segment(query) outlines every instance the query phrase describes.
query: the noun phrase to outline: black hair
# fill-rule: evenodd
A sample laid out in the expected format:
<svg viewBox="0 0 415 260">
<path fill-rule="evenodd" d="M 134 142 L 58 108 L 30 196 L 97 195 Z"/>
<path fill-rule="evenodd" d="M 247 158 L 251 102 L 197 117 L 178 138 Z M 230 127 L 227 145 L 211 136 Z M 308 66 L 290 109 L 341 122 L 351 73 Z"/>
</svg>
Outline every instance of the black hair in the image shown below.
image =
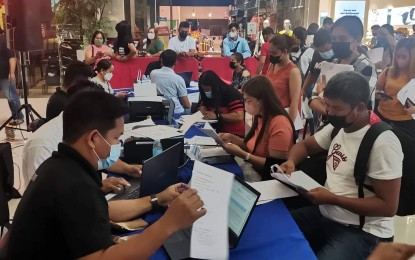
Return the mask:
<svg viewBox="0 0 415 260">
<path fill-rule="evenodd" d="M 327 17 L 323 19 L 323 25 L 327 24 L 332 25 L 333 23 L 333 19 L 331 17 Z"/>
<path fill-rule="evenodd" d="M 94 41 L 97 35 L 100 34 L 101 34 L 103 39 L 103 43 L 107 42 L 106 41 L 106 38 L 104 33 L 101 31 L 98 30 L 94 32 L 91 40 L 91 43 L 93 46 L 94 42 Z"/>
<path fill-rule="evenodd" d="M 83 79 L 85 80 L 79 80 L 74 82 L 67 92 L 67 97 L 69 98 L 82 91 L 105 91 L 100 85 L 94 82 L 87 80 Z"/>
<path fill-rule="evenodd" d="M 312 23 L 308 26 L 307 33 L 309 35 L 315 35 L 319 29 L 319 25 L 316 23 Z"/>
<path fill-rule="evenodd" d="M 273 46 L 282 51 L 287 51 L 288 53 L 291 51 L 292 47 L 296 45 L 294 39 L 286 34 L 282 35 L 280 34 L 276 34 L 269 41 Z"/>
<path fill-rule="evenodd" d="M 8 50 L 7 45 L 7 43 L 6 36 L 2 35 L 1 37 L 0 35 L 0 51 L 3 52 Z"/>
<path fill-rule="evenodd" d="M 199 78 L 199 83 L 200 99 L 204 105 L 215 108 L 215 114 L 219 114 L 222 101 L 226 95 L 233 95 L 238 96 L 242 101 L 243 97 L 242 94 L 238 93 L 240 92 L 226 83 L 213 71 L 209 70 L 202 73 Z M 212 93 L 212 98 L 208 98 L 203 90 L 202 86 L 210 86 Z M 218 123 L 221 123 L 221 117 Z"/>
<path fill-rule="evenodd" d="M 160 54 L 160 59 L 162 63 L 163 66 L 171 68 L 172 67 L 175 65 L 177 58 L 177 53 L 174 51 L 170 49 L 168 49 L 164 51 Z"/>
<path fill-rule="evenodd" d="M 65 71 L 65 74 L 62 85 L 67 88 L 68 88 L 77 80 L 87 79 L 94 76 L 94 74 L 93 70 L 91 66 L 83 62 L 79 61 L 72 61 L 68 66 Z"/>
<path fill-rule="evenodd" d="M 253 97 L 261 101 L 263 108 L 263 113 L 262 117 L 263 121 L 263 124 L 256 140 L 254 148 L 252 153 L 255 153 L 256 149 L 261 142 L 264 136 L 265 130 L 267 128 L 267 124 L 275 117 L 279 115 L 285 116 L 290 122 L 291 126 L 293 130 L 293 138 L 295 141 L 295 137 L 294 133 L 295 129 L 292 121 L 290 117 L 287 112 L 282 105 L 280 100 L 276 94 L 272 84 L 270 80 L 265 76 L 261 75 L 252 78 L 245 83 L 243 87 L 243 92 L 248 95 Z M 254 116 L 253 125 L 243 141 L 246 143 L 254 136 L 256 131 L 258 127 L 258 122 L 259 116 Z"/>
<path fill-rule="evenodd" d="M 324 97 L 330 99 L 339 99 L 353 107 L 357 106 L 360 102 L 367 105 L 369 100 L 370 94 L 370 90 L 368 81 L 359 73 L 352 71 L 347 72 L 342 72 L 336 75 L 328 81 L 326 88 L 324 90 Z"/>
<path fill-rule="evenodd" d="M 242 54 L 238 52 L 236 52 L 231 55 L 232 56 L 236 59 L 236 61 L 240 63 L 242 67 L 244 64 L 244 59 Z"/>
<path fill-rule="evenodd" d="M 133 40 L 131 29 L 131 24 L 127 21 L 124 20 L 124 21 L 119 22 L 115 27 L 115 28 L 117 32 L 117 37 L 114 45 L 114 49 L 117 53 L 121 44 L 124 42 L 130 43 L 134 41 Z"/>
<path fill-rule="evenodd" d="M 336 21 L 331 28 L 332 33 L 333 31 L 336 27 L 343 27 L 347 32 L 349 34 L 355 39 L 362 38 L 364 34 L 364 30 L 362 22 L 359 17 L 355 16 L 348 15 L 342 17 L 337 20 Z"/>
<path fill-rule="evenodd" d="M 324 45 L 332 42 L 331 34 L 329 30 L 325 29 L 322 29 L 318 30 L 314 37 L 313 41 L 313 45 L 317 48 L 324 46 Z"/>
<path fill-rule="evenodd" d="M 274 34 L 274 30 L 270 27 L 267 27 L 262 30 L 262 35 L 265 36 Z"/>
<path fill-rule="evenodd" d="M 295 28 L 294 27 L 293 33 L 300 42 L 301 47 L 306 45 L 307 31 L 304 27 L 299 26 Z"/>
<path fill-rule="evenodd" d="M 102 70 L 106 71 L 107 70 L 113 65 L 109 60 L 105 59 L 101 59 L 97 64 L 96 68 L 95 69 L 96 72 L 101 72 Z"/>
<path fill-rule="evenodd" d="M 380 27 L 386 29 L 389 33 L 390 35 L 394 36 L 394 29 L 392 25 L 388 24 L 385 24 Z"/>
<path fill-rule="evenodd" d="M 179 27 L 179 31 L 180 29 L 181 28 L 189 28 L 190 26 L 189 22 L 185 21 L 181 21 L 183 22 L 180 22 Z"/>
<path fill-rule="evenodd" d="M 119 99 L 113 95 L 99 91 L 82 91 L 76 94 L 69 99 L 65 107 L 63 114 L 63 141 L 68 144 L 73 144 L 84 134 L 92 130 L 98 130 L 101 135 L 105 136 L 107 132 L 115 127 L 115 120 L 121 117 L 128 112 L 128 107 L 124 106 Z"/>
<path fill-rule="evenodd" d="M 240 28 L 238 23 L 230 23 L 228 27 L 229 31 L 230 30 L 235 27 L 238 31 Z"/>
<path fill-rule="evenodd" d="M 380 25 L 376 25 L 378 24 L 371 26 L 372 31 L 373 30 L 376 30 L 381 28 Z"/>
</svg>

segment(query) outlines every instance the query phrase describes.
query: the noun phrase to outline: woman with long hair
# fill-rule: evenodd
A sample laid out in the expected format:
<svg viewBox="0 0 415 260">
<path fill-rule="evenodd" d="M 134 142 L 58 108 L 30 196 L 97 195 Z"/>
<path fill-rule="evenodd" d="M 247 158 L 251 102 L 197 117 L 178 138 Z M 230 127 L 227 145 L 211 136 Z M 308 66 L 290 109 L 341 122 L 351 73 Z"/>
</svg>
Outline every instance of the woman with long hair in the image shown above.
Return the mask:
<svg viewBox="0 0 415 260">
<path fill-rule="evenodd" d="M 150 27 L 147 32 L 147 36 L 145 44 L 145 49 L 147 53 L 146 57 L 159 57 L 160 55 L 164 50 L 164 45 L 162 41 L 158 39 L 158 31 L 154 27 Z"/>
<path fill-rule="evenodd" d="M 236 52 L 230 56 L 230 67 L 233 71 L 232 80 L 232 86 L 236 89 L 241 89 L 244 83 L 251 78 L 250 72 L 247 69 L 244 64 L 244 59 L 242 54 L 237 52 Z"/>
<path fill-rule="evenodd" d="M 407 85 L 410 80 L 415 78 L 415 38 L 406 38 L 401 40 L 397 43 L 392 67 L 385 69 L 380 75 L 376 85 L 377 91 L 387 95 L 381 95 L 378 92 L 379 102 L 378 113 L 384 121 L 392 123 L 398 127 L 402 128 L 415 135 L 415 121 L 412 116 L 415 114 L 415 100 L 409 100 L 403 105 L 397 98 L 397 94 L 403 87 Z"/>
<path fill-rule="evenodd" d="M 294 121 L 299 114 L 299 104 L 300 100 L 302 79 L 300 70 L 297 67 L 290 59 L 291 48 L 296 45 L 295 41 L 291 36 L 278 34 L 270 39 L 270 66 L 266 76 L 271 80 L 276 95 L 284 108 L 288 108 L 288 112 L 292 121 Z"/>
<path fill-rule="evenodd" d="M 201 101 L 200 111 L 203 113 L 205 119 L 218 120 L 218 124 L 217 131 L 220 132 L 230 133 L 239 136 L 244 136 L 245 134 L 244 110 L 243 97 L 239 91 L 223 82 L 215 72 L 210 70 L 201 74 L 199 81 L 199 86 Z"/>
<path fill-rule="evenodd" d="M 124 62 L 132 58 L 136 55 L 137 51 L 136 46 L 135 48 L 133 37 L 132 38 L 131 26 L 129 22 L 125 21 L 122 21 L 117 24 L 115 28 L 118 34 L 114 45 L 114 51 L 116 55 L 116 59 L 119 61 Z"/>
<path fill-rule="evenodd" d="M 91 44 L 86 47 L 85 50 L 85 62 L 88 64 L 93 65 L 93 67 L 96 67 L 97 63 L 102 59 L 108 59 L 113 58 L 114 54 L 110 47 L 109 48 L 106 44 L 106 38 L 103 32 L 99 31 L 95 31 L 93 35 L 91 40 Z"/>
<path fill-rule="evenodd" d="M 292 121 L 276 95 L 272 84 L 268 78 L 264 76 L 257 76 L 244 83 L 243 92 L 246 112 L 254 117 L 252 127 L 248 133 L 243 139 L 231 134 L 219 134 L 224 142 L 223 148 L 230 154 L 240 157 L 250 164 L 258 172 L 262 172 L 267 157 L 280 158 L 282 159 L 287 158 L 289 149 L 291 148 L 294 142 L 295 132 Z"/>
</svg>

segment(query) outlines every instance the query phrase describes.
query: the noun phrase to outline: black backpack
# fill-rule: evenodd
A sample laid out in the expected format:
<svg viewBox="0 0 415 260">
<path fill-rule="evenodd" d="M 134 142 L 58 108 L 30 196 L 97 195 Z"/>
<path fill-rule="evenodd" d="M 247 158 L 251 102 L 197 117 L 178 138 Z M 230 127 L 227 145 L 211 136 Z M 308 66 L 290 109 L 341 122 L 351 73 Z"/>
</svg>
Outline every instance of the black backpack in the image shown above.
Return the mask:
<svg viewBox="0 0 415 260">
<path fill-rule="evenodd" d="M 363 187 L 373 191 L 373 188 L 364 184 L 368 167 L 367 163 L 369 160 L 370 152 L 378 136 L 385 131 L 390 130 L 397 136 L 401 144 L 404 157 L 403 162 L 401 185 L 399 201 L 399 205 L 397 213 L 398 216 L 406 216 L 415 214 L 415 138 L 409 133 L 402 129 L 384 122 L 380 122 L 371 126 L 367 133 L 365 135 L 359 148 L 355 164 L 354 175 L 358 189 L 359 198 L 364 198 Z M 365 216 L 360 216 L 360 228 L 363 228 L 365 220 Z"/>
</svg>

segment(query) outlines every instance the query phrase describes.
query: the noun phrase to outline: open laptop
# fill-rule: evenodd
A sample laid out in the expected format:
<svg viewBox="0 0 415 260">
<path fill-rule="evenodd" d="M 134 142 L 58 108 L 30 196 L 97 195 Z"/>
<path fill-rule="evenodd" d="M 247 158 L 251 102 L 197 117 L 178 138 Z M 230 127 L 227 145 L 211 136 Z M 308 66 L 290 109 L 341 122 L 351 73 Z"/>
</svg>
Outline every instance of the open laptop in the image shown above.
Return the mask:
<svg viewBox="0 0 415 260">
<path fill-rule="evenodd" d="M 191 80 L 192 76 L 192 72 L 180 72 L 176 74 L 180 76 L 184 79 L 186 86 L 187 87 L 191 86 L 190 85 Z"/>
<path fill-rule="evenodd" d="M 177 178 L 180 156 L 183 152 L 183 145 L 180 143 L 179 143 L 165 150 L 161 154 L 144 161 L 141 178 L 134 178 L 129 181 L 131 185 L 130 187 L 126 188 L 122 194 L 118 194 L 111 198 L 110 201 L 114 200 L 129 199 L 134 199 L 151 195 L 152 194 L 156 194 L 164 190 L 171 185 L 177 183 Z"/>
<path fill-rule="evenodd" d="M 228 220 L 229 242 L 229 248 L 235 248 L 237 245 L 241 237 L 255 206 L 260 196 L 260 193 L 249 185 L 239 178 L 235 176 L 231 193 L 228 210 Z M 186 259 L 190 257 L 190 248 L 191 228 L 189 229 L 181 230 L 175 233 L 168 238 L 163 245 L 169 256 L 173 260 Z"/>
</svg>

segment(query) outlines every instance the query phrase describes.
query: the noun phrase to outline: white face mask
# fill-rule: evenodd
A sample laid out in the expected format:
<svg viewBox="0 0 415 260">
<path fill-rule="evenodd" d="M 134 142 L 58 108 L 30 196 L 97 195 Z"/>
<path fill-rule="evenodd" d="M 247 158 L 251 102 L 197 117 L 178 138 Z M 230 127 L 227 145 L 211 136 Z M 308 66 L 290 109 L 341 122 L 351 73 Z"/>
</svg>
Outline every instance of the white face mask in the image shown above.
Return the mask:
<svg viewBox="0 0 415 260">
<path fill-rule="evenodd" d="M 230 33 L 229 31 L 229 35 L 232 39 L 233 38 L 237 37 L 237 32 L 235 32 L 231 31 Z"/>
<path fill-rule="evenodd" d="M 104 79 L 107 81 L 110 81 L 112 79 L 113 75 L 113 73 L 107 73 L 104 75 Z"/>
<path fill-rule="evenodd" d="M 147 37 L 149 40 L 153 40 L 155 38 L 155 34 L 153 33 L 149 33 L 148 32 Z"/>
</svg>

